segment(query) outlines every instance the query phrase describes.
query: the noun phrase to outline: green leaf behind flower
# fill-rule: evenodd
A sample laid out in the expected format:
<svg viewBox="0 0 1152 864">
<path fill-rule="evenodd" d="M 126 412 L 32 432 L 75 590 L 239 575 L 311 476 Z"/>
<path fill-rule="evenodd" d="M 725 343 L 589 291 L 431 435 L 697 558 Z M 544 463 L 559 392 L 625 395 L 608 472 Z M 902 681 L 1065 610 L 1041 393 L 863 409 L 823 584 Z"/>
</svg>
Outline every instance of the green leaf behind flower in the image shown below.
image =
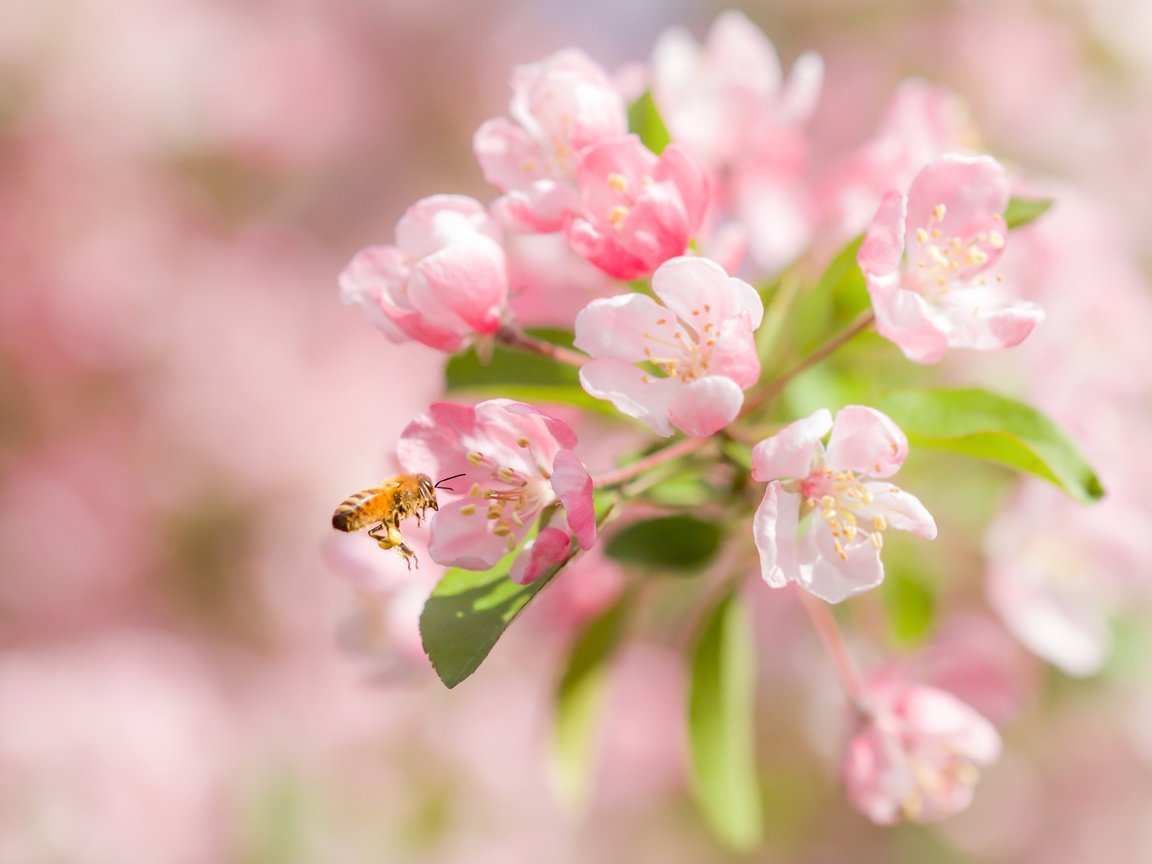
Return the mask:
<svg viewBox="0 0 1152 864">
<path fill-rule="evenodd" d="M 604 698 L 610 662 L 620 637 L 626 599 L 624 597 L 605 612 L 592 620 L 579 635 L 570 653 L 557 690 L 552 758 L 555 779 L 562 797 L 573 806 L 580 806 L 585 802 L 594 761 L 594 748 L 600 710 Z"/>
<path fill-rule="evenodd" d="M 513 553 L 507 556 L 490 571 L 475 571 L 452 568 L 445 573 L 426 603 L 420 619 L 420 630 L 424 649 L 440 679 L 448 688 L 452 688 L 473 674 L 487 656 L 510 623 L 563 566 L 554 566 L 539 579 L 528 585 L 519 585 L 509 579 L 508 574 L 515 557 Z"/>
<path fill-rule="evenodd" d="M 732 592 L 715 608 L 705 625 L 692 659 L 688 720 L 693 792 L 708 823 L 726 845 L 739 850 L 753 849 L 760 844 L 762 837 L 761 799 L 755 759 L 755 652 L 750 621 L 737 593 Z"/>
<path fill-rule="evenodd" d="M 654 153 L 658 155 L 662 153 L 671 140 L 670 136 L 650 91 L 646 91 L 628 107 L 628 125 L 629 131 L 639 136 L 643 144 Z"/>
<path fill-rule="evenodd" d="M 721 524 L 686 514 L 676 514 L 632 523 L 613 535 L 605 545 L 605 555 L 621 563 L 667 571 L 693 572 L 702 568 L 712 561 L 720 547 L 723 531 Z"/>
<path fill-rule="evenodd" d="M 1101 482 L 1076 445 L 1050 418 L 1027 404 L 980 389 L 903 391 L 882 399 L 877 407 L 889 415 L 905 432 L 913 446 L 953 452 L 993 461 L 1049 481 L 1080 501 L 1089 502 L 1103 497 L 1104 491 Z"/>
<path fill-rule="evenodd" d="M 1027 225 L 1046 213 L 1054 204 L 1053 199 L 1043 198 L 1024 198 L 1012 197 L 1009 202 L 1004 214 L 1007 229 L 1014 229 Z"/>
</svg>

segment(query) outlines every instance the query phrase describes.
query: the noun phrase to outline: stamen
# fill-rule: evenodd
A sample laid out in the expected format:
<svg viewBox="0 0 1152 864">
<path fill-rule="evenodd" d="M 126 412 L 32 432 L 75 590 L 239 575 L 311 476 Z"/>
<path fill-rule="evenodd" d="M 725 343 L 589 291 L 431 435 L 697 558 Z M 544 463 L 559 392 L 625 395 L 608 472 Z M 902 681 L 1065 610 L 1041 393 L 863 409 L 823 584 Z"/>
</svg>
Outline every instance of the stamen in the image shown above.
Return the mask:
<svg viewBox="0 0 1152 864">
<path fill-rule="evenodd" d="M 613 189 L 619 192 L 625 192 L 628 187 L 628 181 L 626 177 L 619 173 L 613 173 L 608 176 L 607 181 L 608 185 Z"/>
<path fill-rule="evenodd" d="M 469 463 L 479 467 L 484 464 L 485 458 L 483 454 L 477 451 L 470 451 L 466 454 L 466 458 Z"/>
</svg>

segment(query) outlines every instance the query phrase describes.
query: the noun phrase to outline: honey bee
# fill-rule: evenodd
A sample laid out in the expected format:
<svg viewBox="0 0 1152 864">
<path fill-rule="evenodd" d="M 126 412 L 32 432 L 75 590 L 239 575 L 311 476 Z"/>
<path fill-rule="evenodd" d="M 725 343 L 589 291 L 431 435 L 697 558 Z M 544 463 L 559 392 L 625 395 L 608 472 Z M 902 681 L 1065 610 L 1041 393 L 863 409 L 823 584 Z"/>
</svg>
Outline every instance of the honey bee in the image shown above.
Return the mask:
<svg viewBox="0 0 1152 864">
<path fill-rule="evenodd" d="M 383 550 L 398 548 L 410 570 L 414 561 L 419 566 L 416 554 L 404 540 L 400 531 L 400 524 L 404 519 L 415 516 L 418 525 L 422 522 L 427 509 L 439 510 L 435 489 L 453 490 L 440 484 L 464 475 L 458 474 L 441 480 L 434 484 L 427 474 L 397 475 L 385 481 L 381 485 L 360 491 L 346 498 L 335 510 L 332 520 L 333 527 L 340 531 L 351 532 L 370 526 L 368 533 Z"/>
</svg>

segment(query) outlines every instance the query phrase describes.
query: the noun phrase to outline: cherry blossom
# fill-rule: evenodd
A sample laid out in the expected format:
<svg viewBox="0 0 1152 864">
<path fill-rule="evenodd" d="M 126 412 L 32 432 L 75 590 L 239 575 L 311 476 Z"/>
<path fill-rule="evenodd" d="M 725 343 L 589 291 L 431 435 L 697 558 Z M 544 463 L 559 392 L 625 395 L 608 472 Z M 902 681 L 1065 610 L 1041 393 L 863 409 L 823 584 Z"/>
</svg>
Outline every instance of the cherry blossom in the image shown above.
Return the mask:
<svg viewBox="0 0 1152 864">
<path fill-rule="evenodd" d="M 440 565 L 479 570 L 488 569 L 519 546 L 539 517 L 543 517 L 535 543 L 522 553 L 512 570 L 522 582 L 540 576 L 547 562 L 559 562 L 567 550 L 569 532 L 583 549 L 591 548 L 596 536 L 591 477 L 572 449 L 577 443 L 576 435 L 566 424 L 524 403 L 506 399 L 493 399 L 471 406 L 447 402 L 436 403 L 409 424 L 397 445 L 397 455 L 405 470 L 442 478 L 460 474 L 450 485 L 466 494 L 443 504 L 431 519 L 430 557 Z"/>
<path fill-rule="evenodd" d="M 710 436 L 736 418 L 743 404 L 743 390 L 757 383 L 760 371 L 753 334 L 763 318 L 763 304 L 755 289 L 742 280 L 729 276 L 718 264 L 703 258 L 679 257 L 664 263 L 652 277 L 652 289 L 661 302 L 636 292 L 591 302 L 576 318 L 574 345 L 595 358 L 581 367 L 580 380 L 585 390 L 595 397 L 610 400 L 622 412 L 645 422 L 659 435 L 670 436 L 675 428 L 691 436 Z"/>
<path fill-rule="evenodd" d="M 949 693 L 932 687 L 912 685 L 892 670 L 884 670 L 866 683 L 864 711 L 846 747 L 842 767 L 844 783 L 853 806 L 877 824 L 892 824 L 903 818 L 923 823 L 946 817 L 966 809 L 971 802 L 980 769 L 998 760 L 1002 743 L 996 729 L 984 717 Z"/>
<path fill-rule="evenodd" d="M 483 205 L 473 199 L 455 194 L 426 197 L 409 208 L 396 226 L 396 245 L 367 247 L 358 253 L 339 277 L 343 302 L 360 304 L 374 323 L 394 342 L 414 340 L 446 352 L 456 352 L 479 337 L 490 337 L 499 329 L 505 317 L 508 292 L 507 265 L 498 230 Z"/>
<path fill-rule="evenodd" d="M 646 277 L 667 260 L 684 253 L 693 234 L 700 228 L 708 201 L 708 186 L 702 168 L 678 145 L 669 145 L 659 157 L 648 150 L 634 134 L 603 140 L 585 150 L 575 173 L 581 195 L 580 211 L 567 218 L 564 233 L 573 250 L 611 276 L 627 280 Z"/>
<path fill-rule="evenodd" d="M 746 237 L 747 249 L 761 268 L 774 271 L 800 253 L 809 241 L 812 215 L 806 181 L 809 146 L 805 126 L 816 105 L 822 84 L 823 65 L 817 54 L 808 51 L 797 60 L 786 83 L 776 50 L 764 35 L 742 12 L 726 11 L 715 20 L 702 46 L 683 28 L 668 30 L 654 47 L 652 62 L 652 93 L 674 142 L 683 146 L 709 173 L 721 242 L 731 242 L 726 231 L 736 225 Z M 710 236 L 704 246 L 715 255 Z"/>
<path fill-rule="evenodd" d="M 474 135 L 473 148 L 486 180 L 507 193 L 495 207 L 509 225 L 539 232 L 559 231 L 566 212 L 578 208 L 579 198 L 574 177 L 580 155 L 586 147 L 604 138 L 620 136 L 627 132 L 627 114 L 623 98 L 604 71 L 579 50 L 565 49 L 537 63 L 515 67 L 511 81 L 513 95 L 508 109 L 512 119 L 497 118 L 486 121 Z"/>
<path fill-rule="evenodd" d="M 1002 166 L 992 158 L 949 155 L 934 160 L 918 173 L 906 194 L 894 191 L 885 196 L 867 232 L 857 260 L 866 277 L 879 332 L 898 346 L 908 358 L 921 363 L 937 363 L 951 346 L 988 350 L 1012 347 L 1024 340 L 1043 317 L 1042 309 L 1030 302 L 1010 299 L 1000 276 L 991 272 L 1005 248 L 1007 234 L 1003 215 L 1009 199 L 1008 178 Z"/>
<path fill-rule="evenodd" d="M 893 527 L 931 540 L 936 534 L 936 524 L 918 499 L 883 479 L 896 473 L 907 455 L 908 445 L 903 432 L 884 414 L 865 406 L 848 406 L 840 410 L 834 419 L 826 408 L 789 425 L 774 436 L 757 444 L 753 451 L 753 479 L 769 483 L 754 519 L 754 539 L 760 554 L 763 579 L 772 587 L 781 587 L 793 581 L 827 602 L 839 602 L 851 595 L 875 587 L 883 580 L 884 570 L 880 556 L 884 531 Z M 821 441 L 831 431 L 827 449 Z"/>
</svg>

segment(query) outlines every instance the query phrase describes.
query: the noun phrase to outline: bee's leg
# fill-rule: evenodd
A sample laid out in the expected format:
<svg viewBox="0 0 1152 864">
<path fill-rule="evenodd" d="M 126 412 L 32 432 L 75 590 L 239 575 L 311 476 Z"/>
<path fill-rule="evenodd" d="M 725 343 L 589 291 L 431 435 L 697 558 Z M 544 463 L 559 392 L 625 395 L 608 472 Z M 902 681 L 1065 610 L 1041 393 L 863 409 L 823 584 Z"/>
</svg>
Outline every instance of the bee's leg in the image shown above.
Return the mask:
<svg viewBox="0 0 1152 864">
<path fill-rule="evenodd" d="M 403 545 L 403 540 L 401 534 L 394 526 L 382 523 L 376 526 L 368 531 L 369 536 L 376 540 L 380 548 L 387 550 Z"/>
<path fill-rule="evenodd" d="M 398 547 L 400 552 L 404 557 L 409 570 L 411 570 L 414 563 L 417 569 L 419 569 L 419 564 L 418 559 L 413 549 L 405 543 L 401 542 Z"/>
</svg>

